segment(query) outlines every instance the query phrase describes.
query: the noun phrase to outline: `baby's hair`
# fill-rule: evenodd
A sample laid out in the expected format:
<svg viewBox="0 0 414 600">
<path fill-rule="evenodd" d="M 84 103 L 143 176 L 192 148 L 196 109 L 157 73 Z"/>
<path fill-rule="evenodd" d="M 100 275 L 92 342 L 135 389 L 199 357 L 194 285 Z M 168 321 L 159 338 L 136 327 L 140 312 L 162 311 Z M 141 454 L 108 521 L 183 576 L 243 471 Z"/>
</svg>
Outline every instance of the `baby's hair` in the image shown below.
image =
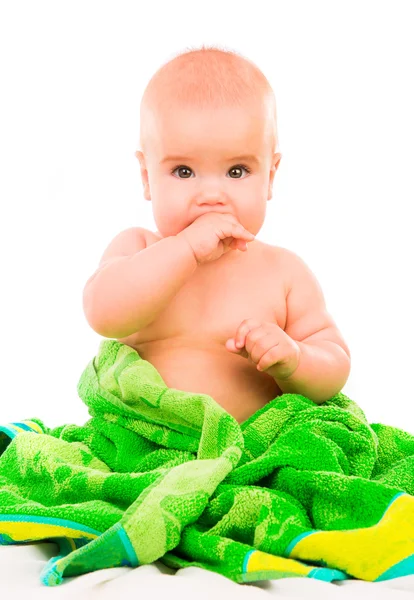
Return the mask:
<svg viewBox="0 0 414 600">
<path fill-rule="evenodd" d="M 145 125 L 152 110 L 164 110 L 176 104 L 193 108 L 218 108 L 228 106 L 244 106 L 252 99 L 264 98 L 268 111 L 269 134 L 273 153 L 278 150 L 278 141 L 276 103 L 274 93 L 268 80 L 259 68 L 249 59 L 236 50 L 227 48 L 221 45 L 203 45 L 199 47 L 189 47 L 172 55 L 157 71 L 150 80 L 144 92 L 141 102 L 141 116 L 140 145 L 143 150 L 147 134 Z"/>
</svg>

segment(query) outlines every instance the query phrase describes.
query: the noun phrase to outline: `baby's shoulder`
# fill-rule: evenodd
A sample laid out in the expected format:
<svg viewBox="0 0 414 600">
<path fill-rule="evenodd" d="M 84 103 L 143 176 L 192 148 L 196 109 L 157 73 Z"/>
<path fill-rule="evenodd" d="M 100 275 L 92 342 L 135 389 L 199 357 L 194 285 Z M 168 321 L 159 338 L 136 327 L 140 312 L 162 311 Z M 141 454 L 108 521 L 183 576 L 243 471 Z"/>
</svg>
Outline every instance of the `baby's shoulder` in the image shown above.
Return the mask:
<svg viewBox="0 0 414 600">
<path fill-rule="evenodd" d="M 261 273 L 263 277 L 269 286 L 269 278 L 276 286 L 278 290 L 282 284 L 286 297 L 290 288 L 291 282 L 291 272 L 290 259 L 292 252 L 284 247 L 266 243 L 258 240 L 250 244 L 251 246 L 256 244 L 256 252 L 252 252 L 250 264 L 256 271 Z"/>
<path fill-rule="evenodd" d="M 262 257 L 266 258 L 271 261 L 272 266 L 276 266 L 279 268 L 286 268 L 290 263 L 294 263 L 297 256 L 294 252 L 284 247 L 266 243 L 260 242 L 261 248 Z"/>
<path fill-rule="evenodd" d="M 314 277 L 313 273 L 306 261 L 301 258 L 297 253 L 290 249 L 285 247 L 268 244 L 265 244 L 265 251 L 270 258 L 271 256 L 270 263 L 283 278 L 286 290 L 289 291 L 293 286 L 295 281 L 299 281 L 304 277 Z"/>
<path fill-rule="evenodd" d="M 286 265 L 288 264 L 292 267 L 298 268 L 302 265 L 306 264 L 304 260 L 296 253 L 292 250 L 285 247 L 262 243 L 266 250 L 273 255 L 276 259 L 281 261 Z"/>
</svg>

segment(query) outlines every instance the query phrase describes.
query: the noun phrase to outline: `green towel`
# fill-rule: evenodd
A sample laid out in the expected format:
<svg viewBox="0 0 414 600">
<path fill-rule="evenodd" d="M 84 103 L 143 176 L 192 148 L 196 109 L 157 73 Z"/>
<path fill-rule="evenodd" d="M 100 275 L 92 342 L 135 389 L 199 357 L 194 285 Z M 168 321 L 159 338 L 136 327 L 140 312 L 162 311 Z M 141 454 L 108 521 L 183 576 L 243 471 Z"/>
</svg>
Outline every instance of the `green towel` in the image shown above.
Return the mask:
<svg viewBox="0 0 414 600">
<path fill-rule="evenodd" d="M 99 569 L 147 564 L 157 560 L 174 569 L 195 566 L 214 571 L 240 583 L 289 577 L 309 577 L 327 581 L 354 579 L 381 581 L 414 573 L 414 436 L 397 428 L 380 424 L 369 424 L 358 405 L 341 392 L 320 406 L 300 394 L 282 394 L 240 424 L 208 395 L 191 393 L 167 387 L 157 370 L 131 347 L 107 338 L 101 342 L 97 356 L 87 365 L 79 380 L 78 394 L 87 406 L 91 417 L 84 426 L 69 424 L 50 429 L 40 419 L 32 418 L 0 427 L 0 544 L 16 544 L 46 541 L 55 542 L 60 552 L 44 566 L 40 582 L 49 586 L 61 584 L 63 579 Z"/>
</svg>

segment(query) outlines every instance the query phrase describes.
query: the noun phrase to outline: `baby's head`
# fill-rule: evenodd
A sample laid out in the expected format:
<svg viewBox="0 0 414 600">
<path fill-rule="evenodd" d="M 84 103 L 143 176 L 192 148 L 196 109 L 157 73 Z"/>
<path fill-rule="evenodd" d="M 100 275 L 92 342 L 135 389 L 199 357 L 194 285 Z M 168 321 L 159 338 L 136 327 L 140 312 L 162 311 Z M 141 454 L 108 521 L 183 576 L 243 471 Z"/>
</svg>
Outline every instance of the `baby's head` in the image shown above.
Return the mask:
<svg viewBox="0 0 414 600">
<path fill-rule="evenodd" d="M 272 198 L 273 179 L 281 158 L 278 143 L 276 105 L 274 94 L 266 77 L 252 62 L 233 51 L 204 46 L 200 49 L 181 53 L 161 67 L 150 80 L 142 98 L 140 113 L 140 151 L 135 152 L 140 164 L 145 199 L 151 200 L 155 222 L 160 233 L 165 237 L 178 234 L 203 213 L 203 209 L 230 212 L 250 231 L 256 236 L 265 220 L 266 202 Z"/>
</svg>

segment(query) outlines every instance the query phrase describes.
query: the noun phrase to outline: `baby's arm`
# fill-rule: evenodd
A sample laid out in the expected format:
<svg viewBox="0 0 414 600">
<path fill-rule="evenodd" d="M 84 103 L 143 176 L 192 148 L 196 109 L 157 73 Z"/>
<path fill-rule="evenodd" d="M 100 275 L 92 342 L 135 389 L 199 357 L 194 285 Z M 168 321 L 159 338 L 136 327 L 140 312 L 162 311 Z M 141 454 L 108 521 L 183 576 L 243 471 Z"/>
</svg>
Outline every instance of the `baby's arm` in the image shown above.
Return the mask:
<svg viewBox="0 0 414 600">
<path fill-rule="evenodd" d="M 288 291 L 286 301 L 287 317 L 285 331 L 293 340 L 310 343 L 324 341 L 329 341 L 336 344 L 343 349 L 344 353 L 350 357 L 350 350 L 330 313 L 328 312 L 324 294 L 321 286 L 315 275 L 304 260 L 292 251 L 285 249 L 286 271 L 288 275 Z"/>
<path fill-rule="evenodd" d="M 286 249 L 286 271 L 289 275 L 288 290 L 286 302 L 287 318 L 285 333 L 299 344 L 300 352 L 299 366 L 290 378 L 283 380 L 275 379 L 283 393 L 297 393 L 308 397 L 318 404 L 326 401 L 343 388 L 349 376 L 351 367 L 350 350 L 331 315 L 327 310 L 324 294 L 318 280 L 306 263 L 294 253 Z"/>
<path fill-rule="evenodd" d="M 97 270 L 88 280 L 83 291 L 83 305 L 86 318 L 93 330 L 103 337 L 114 338 L 124 338 L 149 325 L 168 304 L 198 267 L 192 250 L 186 241 L 176 236 L 167 237 L 147 247 L 145 230 L 141 228 L 130 228 L 117 235 L 105 251 Z"/>
</svg>

